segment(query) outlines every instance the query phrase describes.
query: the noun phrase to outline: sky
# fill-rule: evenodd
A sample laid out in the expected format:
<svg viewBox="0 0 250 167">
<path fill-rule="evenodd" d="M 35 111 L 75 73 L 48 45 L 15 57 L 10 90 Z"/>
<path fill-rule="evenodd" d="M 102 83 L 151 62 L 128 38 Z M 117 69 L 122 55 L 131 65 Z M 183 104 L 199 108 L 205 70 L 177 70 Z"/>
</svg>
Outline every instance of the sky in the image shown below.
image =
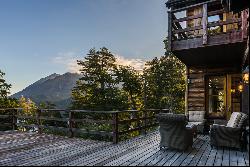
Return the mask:
<svg viewBox="0 0 250 167">
<path fill-rule="evenodd" d="M 53 73 L 62 74 L 66 72 L 77 72 L 78 67 L 75 60 L 83 59 L 91 48 L 99 49 L 104 46 L 108 48 L 112 53 L 116 55 L 120 63 L 134 65 L 139 68 L 144 61 L 164 55 L 164 45 L 163 41 L 167 35 L 167 10 L 165 6 L 166 0 L 0 0 L 0 70 L 6 73 L 5 78 L 12 85 L 11 94 L 15 93 L 23 89 L 36 81 Z"/>
</svg>

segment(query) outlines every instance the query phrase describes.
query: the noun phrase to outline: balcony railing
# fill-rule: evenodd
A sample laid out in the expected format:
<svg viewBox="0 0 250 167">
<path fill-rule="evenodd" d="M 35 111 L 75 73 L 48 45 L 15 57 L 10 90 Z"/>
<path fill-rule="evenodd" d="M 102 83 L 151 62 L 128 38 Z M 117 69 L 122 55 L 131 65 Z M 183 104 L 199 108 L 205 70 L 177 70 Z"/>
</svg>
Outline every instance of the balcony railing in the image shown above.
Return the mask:
<svg viewBox="0 0 250 167">
<path fill-rule="evenodd" d="M 55 134 L 66 135 L 70 137 L 82 137 L 91 136 L 95 139 L 108 140 L 112 140 L 114 144 L 122 140 L 141 134 L 145 134 L 153 128 L 157 127 L 158 123 L 156 119 L 156 114 L 160 112 L 168 112 L 168 110 L 149 109 L 141 111 L 134 110 L 118 111 L 98 111 L 76 110 L 67 110 L 49 109 L 26 110 L 19 108 L 15 109 L 0 109 L 0 130 L 4 128 L 8 130 L 35 131 L 39 133 L 51 133 Z"/>
<path fill-rule="evenodd" d="M 248 33 L 248 25 L 249 9 L 248 9 L 236 14 L 230 13 L 226 13 L 222 6 L 218 0 L 209 1 L 193 5 L 175 9 L 168 11 L 168 49 L 172 51 L 179 50 L 208 46 L 215 45 L 240 42 L 244 41 L 247 37 Z M 190 14 L 187 13 L 193 10 L 198 10 Z M 186 17 L 177 18 L 181 15 Z"/>
</svg>

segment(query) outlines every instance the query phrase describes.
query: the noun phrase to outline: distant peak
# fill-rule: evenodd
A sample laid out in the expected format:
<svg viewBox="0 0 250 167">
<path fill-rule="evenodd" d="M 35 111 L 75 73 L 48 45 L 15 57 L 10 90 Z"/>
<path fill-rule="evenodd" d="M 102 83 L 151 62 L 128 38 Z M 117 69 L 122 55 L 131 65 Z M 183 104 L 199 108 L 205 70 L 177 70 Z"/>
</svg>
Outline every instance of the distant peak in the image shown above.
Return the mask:
<svg viewBox="0 0 250 167">
<path fill-rule="evenodd" d="M 54 76 L 60 76 L 60 74 L 54 73 L 50 75 L 47 77 Z"/>
</svg>

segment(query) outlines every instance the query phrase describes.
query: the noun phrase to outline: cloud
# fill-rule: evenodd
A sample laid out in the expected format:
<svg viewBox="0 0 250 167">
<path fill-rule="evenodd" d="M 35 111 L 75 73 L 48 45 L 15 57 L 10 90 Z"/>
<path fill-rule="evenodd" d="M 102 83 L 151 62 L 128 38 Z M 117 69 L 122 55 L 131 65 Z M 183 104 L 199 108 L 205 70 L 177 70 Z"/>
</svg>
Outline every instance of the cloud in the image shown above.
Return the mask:
<svg viewBox="0 0 250 167">
<path fill-rule="evenodd" d="M 79 73 L 80 67 L 77 63 L 77 60 L 83 59 L 82 58 L 77 57 L 78 54 L 74 52 L 67 52 L 65 53 L 58 53 L 58 54 L 54 59 L 53 57 L 53 62 L 57 64 L 59 64 L 65 66 L 66 70 L 69 72 L 75 73 Z M 133 58 L 132 59 L 123 57 L 124 56 L 116 55 L 115 55 L 117 63 L 115 64 L 127 66 L 131 66 L 135 68 L 136 70 L 141 71 L 142 71 L 145 65 L 145 60 L 141 59 L 137 59 Z"/>
<path fill-rule="evenodd" d="M 124 56 L 115 55 L 116 59 L 117 59 L 117 63 L 118 65 L 131 66 L 135 68 L 136 70 L 141 71 L 142 71 L 145 65 L 145 60 L 139 59 L 131 59 L 123 57 Z"/>
<path fill-rule="evenodd" d="M 57 55 L 54 59 L 53 57 L 53 61 L 55 64 L 59 64 L 65 66 L 66 70 L 69 72 L 75 73 L 79 73 L 80 67 L 77 63 L 77 60 L 80 59 L 75 56 L 78 55 L 74 52 L 67 52 L 65 53 L 58 53 L 58 57 Z"/>
</svg>

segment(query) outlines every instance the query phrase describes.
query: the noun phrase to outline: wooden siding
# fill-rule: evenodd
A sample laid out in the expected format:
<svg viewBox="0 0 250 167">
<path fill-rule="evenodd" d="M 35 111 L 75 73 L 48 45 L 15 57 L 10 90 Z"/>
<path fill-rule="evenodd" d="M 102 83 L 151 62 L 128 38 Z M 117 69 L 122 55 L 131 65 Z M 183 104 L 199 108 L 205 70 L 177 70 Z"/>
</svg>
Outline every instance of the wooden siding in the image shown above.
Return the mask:
<svg viewBox="0 0 250 167">
<path fill-rule="evenodd" d="M 196 67 L 188 67 L 187 77 L 188 81 L 187 92 L 186 91 L 187 97 L 187 111 L 206 111 L 206 85 L 205 80 L 206 76 L 213 75 L 223 75 L 227 76 L 228 79 L 229 78 L 235 74 L 239 74 L 242 72 L 236 68 L 225 67 L 223 68 L 216 68 Z M 230 82 L 232 81 L 229 79 L 227 81 L 227 86 L 228 84 L 227 92 L 231 90 Z M 230 105 L 230 95 L 231 97 L 230 91 L 227 95 L 227 100 L 229 107 Z"/>
<path fill-rule="evenodd" d="M 205 111 L 205 83 L 204 79 L 205 69 L 197 68 L 189 68 L 188 85 L 188 111 Z"/>
</svg>

